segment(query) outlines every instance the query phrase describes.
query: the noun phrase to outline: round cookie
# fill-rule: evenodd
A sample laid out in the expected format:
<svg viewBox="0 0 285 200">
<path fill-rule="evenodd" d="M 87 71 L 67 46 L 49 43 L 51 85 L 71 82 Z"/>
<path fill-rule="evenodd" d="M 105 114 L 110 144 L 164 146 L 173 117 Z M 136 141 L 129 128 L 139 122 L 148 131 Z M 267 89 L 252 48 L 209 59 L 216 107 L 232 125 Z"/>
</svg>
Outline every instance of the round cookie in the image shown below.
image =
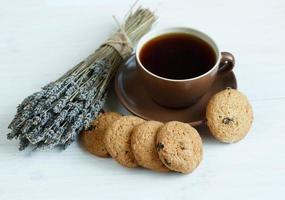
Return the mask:
<svg viewBox="0 0 285 200">
<path fill-rule="evenodd" d="M 104 138 L 105 132 L 110 125 L 115 121 L 119 119 L 121 116 L 120 114 L 113 112 L 108 112 L 101 114 L 98 118 L 93 121 L 90 129 L 82 132 L 81 135 L 81 140 L 83 145 L 86 149 L 88 151 L 93 154 L 97 156 L 104 157 L 110 157 L 105 147 L 104 140 L 103 142 Z"/>
<path fill-rule="evenodd" d="M 131 148 L 136 160 L 140 166 L 157 171 L 165 172 L 169 171 L 169 170 L 161 161 L 156 150 L 156 136 L 157 132 L 163 125 L 163 123 L 155 121 L 147 121 L 135 127 L 133 130 L 131 138 Z"/>
<path fill-rule="evenodd" d="M 131 150 L 131 134 L 134 127 L 144 122 L 144 120 L 140 118 L 133 116 L 123 116 L 111 125 L 107 130 L 105 134 L 104 142 L 107 150 L 110 155 L 120 164 L 126 167 L 132 168 L 137 166 L 138 165 Z"/>
<path fill-rule="evenodd" d="M 207 124 L 211 133 L 216 138 L 220 141 L 226 143 L 231 143 L 236 142 L 240 140 L 245 137 L 249 130 L 252 124 L 253 120 L 253 111 L 251 106 L 245 95 L 234 89 L 228 88 L 214 95 L 210 100 L 208 104 L 206 112 Z"/>
<path fill-rule="evenodd" d="M 157 135 L 157 139 L 156 146 L 159 157 L 164 164 L 170 169 L 179 172 L 185 173 L 189 173 L 193 171 L 198 166 L 202 159 L 203 155 L 203 151 L 202 142 L 201 138 L 196 129 L 188 124 L 175 121 L 166 123 L 158 132 Z"/>
</svg>

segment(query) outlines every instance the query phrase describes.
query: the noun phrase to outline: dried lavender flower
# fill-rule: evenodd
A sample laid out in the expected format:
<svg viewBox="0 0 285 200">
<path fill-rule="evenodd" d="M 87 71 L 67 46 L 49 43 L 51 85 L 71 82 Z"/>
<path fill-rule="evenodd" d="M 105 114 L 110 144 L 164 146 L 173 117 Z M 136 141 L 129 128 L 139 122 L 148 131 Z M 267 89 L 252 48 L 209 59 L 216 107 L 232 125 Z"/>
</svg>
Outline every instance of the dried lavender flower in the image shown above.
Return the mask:
<svg viewBox="0 0 285 200">
<path fill-rule="evenodd" d="M 155 20 L 154 14 L 147 9 L 138 8 L 134 13 L 130 12 L 129 16 L 116 34 L 121 37 L 113 36 L 102 45 L 91 55 L 71 69 L 58 79 L 41 88 L 42 90 L 31 95 L 24 99 L 22 103 L 17 108 L 17 113 L 8 128 L 12 130 L 7 136 L 8 139 L 19 138 L 20 142 L 19 146 L 19 150 L 23 150 L 31 144 L 35 146 L 34 150 L 44 150 L 53 148 L 57 146 L 64 149 L 76 140 L 77 135 L 84 129 L 88 129 L 92 122 L 102 111 L 108 92 L 108 86 L 117 68 L 125 59 L 131 55 L 132 45 L 144 34 L 148 31 Z M 116 48 L 121 45 L 126 52 L 122 52 Z M 125 38 L 125 42 L 120 41 L 122 37 Z M 111 45 L 115 42 L 116 46 Z"/>
</svg>

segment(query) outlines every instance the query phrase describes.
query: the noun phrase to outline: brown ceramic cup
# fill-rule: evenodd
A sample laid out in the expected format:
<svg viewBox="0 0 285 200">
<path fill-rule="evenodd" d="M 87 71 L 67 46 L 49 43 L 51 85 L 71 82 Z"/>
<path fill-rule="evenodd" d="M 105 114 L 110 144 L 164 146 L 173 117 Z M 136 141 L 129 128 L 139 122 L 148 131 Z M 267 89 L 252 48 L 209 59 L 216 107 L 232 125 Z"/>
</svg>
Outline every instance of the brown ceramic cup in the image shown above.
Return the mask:
<svg viewBox="0 0 285 200">
<path fill-rule="evenodd" d="M 136 53 L 136 60 L 138 68 L 138 74 L 142 81 L 142 83 L 147 90 L 154 101 L 159 104 L 163 106 L 174 108 L 180 108 L 189 106 L 193 104 L 209 90 L 217 76 L 230 71 L 233 69 L 235 62 L 234 57 L 231 53 L 225 52 L 220 52 L 218 47 L 216 43 L 207 35 L 197 30 L 191 28 L 179 27 L 174 27 L 176 28 L 171 28 L 160 30 L 150 32 L 141 38 L 137 46 Z M 140 60 L 140 54 L 141 50 L 146 43 L 152 39 L 164 34 L 168 34 L 171 33 L 184 33 L 192 35 L 197 37 L 203 40 L 209 44 L 215 52 L 216 56 L 216 61 L 215 65 L 211 67 L 209 71 L 199 76 L 193 78 L 178 80 L 161 77 L 147 70 L 142 64 Z"/>
</svg>

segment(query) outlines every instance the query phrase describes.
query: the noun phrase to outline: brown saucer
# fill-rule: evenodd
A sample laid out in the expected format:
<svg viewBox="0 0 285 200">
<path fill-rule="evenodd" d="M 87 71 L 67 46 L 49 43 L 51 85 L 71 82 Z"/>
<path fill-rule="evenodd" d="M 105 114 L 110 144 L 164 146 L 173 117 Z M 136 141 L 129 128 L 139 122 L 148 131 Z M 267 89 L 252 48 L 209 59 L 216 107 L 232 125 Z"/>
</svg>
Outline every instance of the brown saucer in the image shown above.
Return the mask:
<svg viewBox="0 0 285 200">
<path fill-rule="evenodd" d="M 189 107 L 181 109 L 174 109 L 168 108 L 161 106 L 154 102 L 142 84 L 137 74 L 136 67 L 135 56 L 132 56 L 120 67 L 116 75 L 115 82 L 115 91 L 117 96 L 119 100 L 123 105 L 127 109 L 134 114 L 138 116 L 147 120 L 155 120 L 165 122 L 175 120 L 189 123 L 194 126 L 200 125 L 204 122 L 205 114 L 205 110 L 208 102 L 211 96 L 216 93 L 228 87 L 236 89 L 237 85 L 236 79 L 234 73 L 232 72 L 218 76 L 211 89 L 195 104 Z"/>
</svg>

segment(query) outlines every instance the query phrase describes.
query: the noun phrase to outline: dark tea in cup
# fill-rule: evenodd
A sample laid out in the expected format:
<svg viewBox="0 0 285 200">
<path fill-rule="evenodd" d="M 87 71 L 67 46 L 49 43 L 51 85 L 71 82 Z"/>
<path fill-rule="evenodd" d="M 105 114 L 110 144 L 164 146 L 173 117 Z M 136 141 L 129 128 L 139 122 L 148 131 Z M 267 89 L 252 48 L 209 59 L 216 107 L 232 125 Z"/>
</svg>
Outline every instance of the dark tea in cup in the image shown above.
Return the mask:
<svg viewBox="0 0 285 200">
<path fill-rule="evenodd" d="M 205 73 L 211 69 L 215 64 L 217 60 L 216 54 L 213 48 L 207 43 L 203 40 L 196 36 L 183 33 L 168 33 L 154 38 L 145 43 L 142 48 L 139 55 L 141 62 L 146 69 L 152 73 L 164 78 L 173 79 L 187 79 L 196 77 L 201 75 Z"/>
</svg>

